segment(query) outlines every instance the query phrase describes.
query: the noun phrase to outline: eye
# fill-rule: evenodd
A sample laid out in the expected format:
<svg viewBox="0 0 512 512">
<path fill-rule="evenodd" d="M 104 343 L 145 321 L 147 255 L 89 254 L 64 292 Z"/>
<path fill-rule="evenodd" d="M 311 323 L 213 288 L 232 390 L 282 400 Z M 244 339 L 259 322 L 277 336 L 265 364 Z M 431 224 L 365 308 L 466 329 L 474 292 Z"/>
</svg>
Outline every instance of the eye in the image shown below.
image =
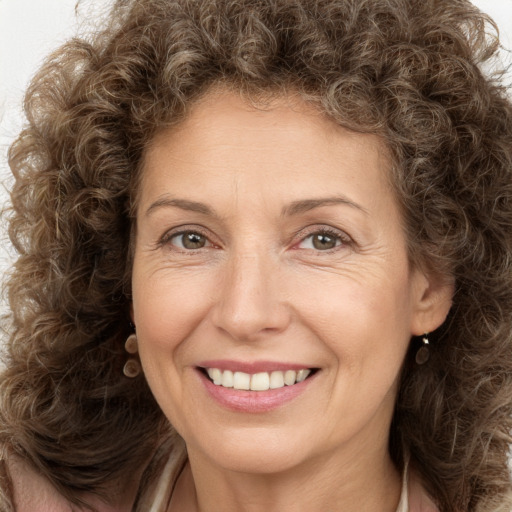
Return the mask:
<svg viewBox="0 0 512 512">
<path fill-rule="evenodd" d="M 179 233 L 173 235 L 168 238 L 168 243 L 180 249 L 189 250 L 195 250 L 211 246 L 211 242 L 202 234 L 198 232 L 192 231 L 187 231 Z"/>
<path fill-rule="evenodd" d="M 301 242 L 296 246 L 301 249 L 310 249 L 318 251 L 326 251 L 334 249 L 342 245 L 345 241 L 341 234 L 325 230 L 321 231 L 320 230 L 310 234 L 301 240 Z"/>
</svg>

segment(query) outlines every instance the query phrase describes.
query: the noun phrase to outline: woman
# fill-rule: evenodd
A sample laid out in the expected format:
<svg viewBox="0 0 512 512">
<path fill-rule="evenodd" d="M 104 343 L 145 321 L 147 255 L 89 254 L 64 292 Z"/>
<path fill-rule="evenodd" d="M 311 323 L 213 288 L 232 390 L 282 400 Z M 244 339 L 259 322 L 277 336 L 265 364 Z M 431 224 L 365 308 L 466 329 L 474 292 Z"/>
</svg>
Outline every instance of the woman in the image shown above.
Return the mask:
<svg viewBox="0 0 512 512">
<path fill-rule="evenodd" d="M 500 82 L 484 77 L 479 67 L 494 55 L 499 42 L 485 31 L 494 25 L 465 0 L 192 1 L 117 1 L 105 30 L 89 39 L 74 40 L 53 55 L 29 88 L 26 103 L 29 125 L 11 149 L 10 164 L 15 176 L 9 234 L 20 255 L 7 286 L 12 311 L 7 365 L 2 380 L 3 510 L 270 511 L 274 510 L 463 511 L 509 511 L 512 501 L 507 457 L 511 430 L 512 214 L 512 107 Z"/>
</svg>

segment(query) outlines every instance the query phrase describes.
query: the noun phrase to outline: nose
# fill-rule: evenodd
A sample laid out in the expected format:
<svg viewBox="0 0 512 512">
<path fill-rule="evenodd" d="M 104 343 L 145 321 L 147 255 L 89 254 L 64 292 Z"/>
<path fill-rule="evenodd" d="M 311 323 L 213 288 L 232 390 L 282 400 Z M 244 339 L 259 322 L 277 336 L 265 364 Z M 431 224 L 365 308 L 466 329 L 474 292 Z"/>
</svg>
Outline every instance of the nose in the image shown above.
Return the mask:
<svg viewBox="0 0 512 512">
<path fill-rule="evenodd" d="M 246 254 L 235 256 L 231 259 L 223 271 L 219 293 L 213 312 L 213 320 L 217 328 L 226 332 L 232 338 L 238 341 L 250 341 L 266 335 L 282 332 L 288 327 L 291 319 L 291 313 L 289 305 L 283 295 L 282 276 L 277 264 L 258 254 Z"/>
</svg>

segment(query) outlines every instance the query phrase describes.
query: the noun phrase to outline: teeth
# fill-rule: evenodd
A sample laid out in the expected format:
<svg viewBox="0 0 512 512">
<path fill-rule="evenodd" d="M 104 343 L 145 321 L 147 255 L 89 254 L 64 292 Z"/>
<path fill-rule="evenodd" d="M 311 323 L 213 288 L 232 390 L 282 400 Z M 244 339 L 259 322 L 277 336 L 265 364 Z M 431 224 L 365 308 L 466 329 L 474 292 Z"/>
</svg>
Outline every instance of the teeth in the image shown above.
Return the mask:
<svg viewBox="0 0 512 512">
<path fill-rule="evenodd" d="M 270 386 L 269 384 L 270 389 L 275 389 L 279 388 L 284 387 L 284 376 L 282 371 L 275 371 L 271 373 L 270 378 Z"/>
<path fill-rule="evenodd" d="M 296 380 L 296 376 L 297 374 L 296 372 L 292 370 L 289 370 L 285 372 L 284 377 L 284 382 L 287 386 L 295 384 Z"/>
<path fill-rule="evenodd" d="M 209 376 L 216 385 L 220 385 L 222 382 L 222 373 L 220 370 L 216 368 L 211 368 L 213 369 L 208 369 L 208 374 Z"/>
<path fill-rule="evenodd" d="M 250 374 L 245 373 L 241 372 L 235 372 L 234 375 L 233 386 L 235 389 L 242 390 L 249 390 L 250 388 L 250 382 L 251 378 Z"/>
<path fill-rule="evenodd" d="M 297 372 L 296 382 L 301 382 L 305 380 L 310 373 L 310 370 L 306 369 L 302 369 Z"/>
<path fill-rule="evenodd" d="M 277 389 L 285 386 L 290 386 L 303 381 L 311 374 L 311 369 L 302 369 L 296 372 L 292 370 L 283 371 L 263 372 L 252 374 L 241 372 L 233 372 L 229 370 L 222 371 L 216 368 L 207 368 L 208 375 L 215 385 L 219 385 L 228 388 L 232 388 L 240 390 L 265 391 L 271 389 Z"/>
<path fill-rule="evenodd" d="M 233 372 L 227 370 L 222 373 L 222 380 L 221 385 L 224 387 L 230 388 L 234 386 L 234 376 Z"/>
<path fill-rule="evenodd" d="M 270 386 L 270 377 L 268 373 L 264 372 L 263 373 L 259 373 L 252 375 L 250 385 L 250 389 L 256 391 L 261 391 L 268 390 Z"/>
</svg>

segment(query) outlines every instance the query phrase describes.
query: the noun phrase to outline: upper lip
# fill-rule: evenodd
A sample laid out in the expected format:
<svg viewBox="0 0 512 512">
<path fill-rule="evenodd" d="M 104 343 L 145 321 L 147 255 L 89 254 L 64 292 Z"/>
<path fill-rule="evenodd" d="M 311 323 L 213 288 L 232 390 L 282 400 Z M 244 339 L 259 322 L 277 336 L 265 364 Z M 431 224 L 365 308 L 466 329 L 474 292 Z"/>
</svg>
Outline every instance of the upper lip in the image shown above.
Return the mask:
<svg viewBox="0 0 512 512">
<path fill-rule="evenodd" d="M 201 368 L 216 368 L 223 371 L 228 370 L 235 372 L 237 371 L 252 374 L 263 372 L 294 370 L 297 371 L 303 369 L 311 369 L 315 367 L 307 364 L 272 361 L 246 361 L 224 360 L 209 360 L 199 363 L 197 366 Z"/>
</svg>

